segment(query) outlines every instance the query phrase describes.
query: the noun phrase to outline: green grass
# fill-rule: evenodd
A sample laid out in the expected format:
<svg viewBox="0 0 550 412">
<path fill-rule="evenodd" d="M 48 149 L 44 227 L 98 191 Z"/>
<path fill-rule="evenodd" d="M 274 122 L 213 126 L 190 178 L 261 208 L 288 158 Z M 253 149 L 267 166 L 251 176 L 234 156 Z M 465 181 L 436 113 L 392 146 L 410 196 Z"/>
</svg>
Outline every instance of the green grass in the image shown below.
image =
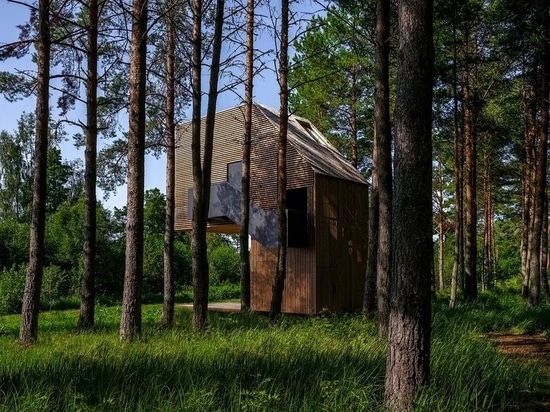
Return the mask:
<svg viewBox="0 0 550 412">
<path fill-rule="evenodd" d="M 16 341 L 19 323 L 19 316 L 0 316 L 0 411 L 313 411 L 382 411 L 386 344 L 378 338 L 375 323 L 360 315 L 337 315 L 311 318 L 284 316 L 278 326 L 271 326 L 264 316 L 256 314 L 210 313 L 208 330 L 202 334 L 191 331 L 191 312 L 177 309 L 177 326 L 169 331 L 159 326 L 160 305 L 146 305 L 143 309 L 143 336 L 139 341 L 129 344 L 120 344 L 117 337 L 120 308 L 99 306 L 97 310 L 97 329 L 92 333 L 76 333 L 77 311 L 54 311 L 40 314 L 39 343 L 22 349 Z M 484 332 L 503 330 L 541 330 L 548 327 L 550 312 L 547 306 L 539 310 L 527 309 L 521 300 L 492 299 L 484 296 L 479 303 L 461 306 L 453 311 L 447 309 L 444 300 L 435 304 L 431 383 L 419 396 L 416 409 L 420 411 L 476 411 L 501 410 L 520 399 L 522 391 L 533 390 L 542 383 L 542 376 L 536 368 L 514 364 L 496 352 L 492 344 L 482 336 Z"/>
</svg>

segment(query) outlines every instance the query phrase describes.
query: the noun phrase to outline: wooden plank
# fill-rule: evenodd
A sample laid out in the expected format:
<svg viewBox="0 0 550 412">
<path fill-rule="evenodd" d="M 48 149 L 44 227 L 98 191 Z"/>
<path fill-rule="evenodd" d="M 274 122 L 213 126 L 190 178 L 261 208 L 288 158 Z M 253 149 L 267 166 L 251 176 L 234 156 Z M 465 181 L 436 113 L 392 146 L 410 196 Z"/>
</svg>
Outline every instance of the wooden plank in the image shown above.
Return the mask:
<svg viewBox="0 0 550 412">
<path fill-rule="evenodd" d="M 361 309 L 366 265 L 368 202 L 366 185 L 338 179 L 321 175 L 316 175 L 315 185 L 316 207 L 316 239 L 317 277 L 316 284 L 317 302 L 316 307 L 317 311 L 327 308 L 332 311 L 351 311 Z"/>
</svg>

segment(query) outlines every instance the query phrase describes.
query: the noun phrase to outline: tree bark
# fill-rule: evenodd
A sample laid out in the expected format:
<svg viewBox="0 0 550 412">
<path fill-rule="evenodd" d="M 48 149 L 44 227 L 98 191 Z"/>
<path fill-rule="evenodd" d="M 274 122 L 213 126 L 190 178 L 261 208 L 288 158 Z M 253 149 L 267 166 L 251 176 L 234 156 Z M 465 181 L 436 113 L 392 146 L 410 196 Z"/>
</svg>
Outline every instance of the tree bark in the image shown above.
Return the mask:
<svg viewBox="0 0 550 412">
<path fill-rule="evenodd" d="M 455 221 L 455 234 L 454 257 L 449 306 L 452 308 L 456 307 L 459 279 L 462 285 L 464 277 L 464 261 L 463 200 L 463 144 L 462 135 L 459 130 L 458 95 L 458 78 L 457 67 L 458 56 L 456 18 L 453 18 L 453 84 L 453 152 L 454 166 L 455 188 L 455 206 L 456 210 Z"/>
<path fill-rule="evenodd" d="M 245 132 L 243 138 L 242 172 L 241 175 L 241 210 L 240 245 L 241 294 L 241 311 L 246 311 L 250 309 L 251 301 L 250 278 L 249 228 L 250 202 L 250 169 L 251 147 L 253 94 L 254 64 L 254 12 L 255 4 L 254 0 L 248 0 L 247 5 L 246 51 L 245 83 L 244 112 L 244 116 Z"/>
<path fill-rule="evenodd" d="M 536 112 L 534 106 L 534 92 L 533 87 L 525 80 L 526 75 L 524 69 L 524 77 L 522 87 L 522 104 L 524 124 L 524 160 L 522 190 L 522 225 L 521 254 L 521 263 L 522 283 L 521 292 L 523 297 L 527 299 L 529 295 L 529 235 L 531 227 L 533 211 L 532 206 L 532 192 L 534 184 L 535 158 L 536 160 L 535 147 L 535 124 Z"/>
<path fill-rule="evenodd" d="M 390 412 L 412 411 L 414 399 L 419 389 L 429 381 L 431 319 L 431 274 L 433 250 L 432 235 L 432 155 L 431 132 L 433 59 L 433 5 L 431 0 L 401 0 L 399 4 L 399 48 L 397 73 L 398 79 L 395 115 L 395 155 L 392 242 L 393 247 L 391 297 L 390 301 L 389 346 L 386 371 L 385 392 L 385 405 Z"/>
<path fill-rule="evenodd" d="M 288 48 L 289 14 L 289 0 L 282 0 L 281 7 L 281 21 L 279 67 L 280 105 L 277 168 L 277 201 L 278 223 L 278 239 L 277 262 L 276 274 L 272 288 L 272 295 L 269 318 L 272 323 L 276 321 L 277 316 L 281 313 L 283 293 L 286 275 L 287 245 L 286 190 L 287 181 L 286 164 L 288 121 Z"/>
<path fill-rule="evenodd" d="M 201 166 L 200 134 L 201 89 L 200 85 L 202 36 L 201 29 L 203 8 L 201 0 L 195 0 L 193 4 L 193 13 L 194 17 L 193 32 L 193 124 L 192 138 L 194 194 L 192 232 L 192 255 L 194 298 L 193 306 L 194 310 L 192 323 L 195 330 L 202 330 L 206 327 L 209 290 L 209 269 L 207 257 L 207 245 L 206 238 L 208 213 L 210 198 L 212 157 L 217 97 L 222 41 L 222 33 L 224 14 L 224 0 L 217 0 L 214 26 L 214 36 L 212 44 L 212 57 L 210 69 L 209 86 L 205 129 L 203 161 Z"/>
<path fill-rule="evenodd" d="M 484 213 L 484 219 L 485 225 L 483 229 L 483 266 L 482 287 L 484 291 L 489 289 L 493 283 L 494 277 L 495 259 L 493 251 L 494 251 L 494 231 L 493 222 L 494 218 L 493 213 L 493 192 L 491 183 L 490 160 L 489 153 L 486 153 L 484 158 L 483 183 L 484 204 L 485 208 Z"/>
<path fill-rule="evenodd" d="M 472 76 L 470 69 L 467 65 L 463 73 L 463 89 L 464 143 L 465 147 L 464 154 L 465 212 L 464 251 L 464 264 L 465 268 L 464 283 L 464 292 L 466 300 L 473 300 L 477 299 L 477 182 L 477 143 L 475 97 L 472 94 Z"/>
<path fill-rule="evenodd" d="M 541 283 L 542 291 L 546 298 L 550 297 L 550 287 L 548 279 L 548 213 L 548 195 L 546 192 L 545 196 L 543 217 L 543 221 L 541 241 Z"/>
<path fill-rule="evenodd" d="M 365 285 L 363 299 L 363 313 L 374 313 L 377 309 L 377 264 L 378 242 L 379 220 L 379 205 L 378 165 L 378 155 L 376 145 L 373 149 L 373 161 L 369 215 L 368 241 L 366 271 L 365 276 Z M 376 130 L 375 132 L 375 142 L 376 140 Z"/>
<path fill-rule="evenodd" d="M 86 87 L 87 103 L 87 117 L 86 132 L 84 200 L 85 215 L 84 219 L 83 274 L 81 282 L 81 298 L 78 325 L 79 329 L 88 329 L 93 328 L 95 315 L 95 283 L 97 240 L 97 230 L 96 226 L 97 204 L 96 188 L 97 182 L 97 137 L 98 133 L 97 116 L 98 105 L 97 100 L 98 74 L 98 27 L 99 11 L 98 0 L 89 0 L 88 7 L 88 46 Z"/>
<path fill-rule="evenodd" d="M 132 10 L 133 19 L 130 64 L 129 93 L 128 173 L 127 182 L 127 212 L 126 235 L 125 269 L 121 319 L 119 337 L 121 341 L 131 341 L 141 334 L 141 303 L 142 299 L 144 231 L 144 161 L 145 139 L 145 112 L 146 76 L 147 0 L 134 0 Z"/>
<path fill-rule="evenodd" d="M 390 29 L 390 2 L 383 0 L 377 0 L 376 11 L 377 18 L 376 29 L 375 76 L 375 143 L 377 147 L 379 207 L 378 205 L 378 234 L 376 267 L 377 289 L 377 301 L 379 321 L 379 336 L 387 336 L 390 309 L 389 300 L 391 273 L 391 258 L 392 253 L 391 236 L 392 215 L 391 211 L 392 205 L 392 175 L 391 152 L 392 148 L 391 137 L 389 79 Z"/>
<path fill-rule="evenodd" d="M 206 324 L 208 294 L 202 289 L 204 282 L 202 278 L 208 275 L 208 265 L 206 253 L 207 249 L 206 240 L 206 223 L 208 210 L 204 208 L 205 203 L 203 197 L 203 178 L 201 156 L 201 119 L 202 87 L 201 83 L 202 37 L 201 29 L 202 21 L 202 0 L 193 0 L 192 7 L 193 18 L 192 41 L 193 52 L 192 57 L 192 160 L 193 186 L 193 212 L 191 242 L 192 264 L 194 297 L 193 308 L 194 312 L 193 321 L 193 328 L 200 329 Z"/>
<path fill-rule="evenodd" d="M 445 221 L 444 204 L 443 181 L 443 164 L 441 160 L 438 163 L 438 174 L 439 172 L 438 180 L 437 199 L 438 217 L 437 221 L 438 227 L 438 287 L 439 291 L 443 290 L 445 285 L 444 278 L 444 255 L 445 233 L 444 223 Z"/>
<path fill-rule="evenodd" d="M 29 264 L 27 270 L 22 305 L 21 320 L 19 334 L 19 342 L 23 344 L 30 344 L 36 341 L 38 337 L 38 321 L 43 273 L 45 245 L 44 246 L 47 185 L 47 158 L 48 148 L 49 92 L 51 45 L 50 28 L 49 24 L 50 18 L 50 5 L 49 0 L 39 0 L 38 8 L 39 20 L 37 50 L 37 72 L 36 127 L 34 158 L 33 191 L 30 232 Z"/>
<path fill-rule="evenodd" d="M 529 302 L 531 306 L 539 306 L 541 299 L 541 242 L 544 207 L 544 200 L 546 192 L 547 160 L 549 113 L 549 105 L 550 75 L 547 70 L 550 70 L 550 54 L 549 41 L 550 29 L 549 8 L 546 0 L 541 0 L 541 5 L 543 16 L 543 28 L 544 32 L 542 48 L 541 83 L 541 104 L 540 127 L 538 139 L 538 161 L 536 166 L 534 196 L 534 212 L 532 229 L 529 238 L 529 269 L 530 279 Z"/>
<path fill-rule="evenodd" d="M 164 272 L 163 281 L 163 301 L 162 324 L 170 328 L 174 322 L 175 286 L 173 258 L 174 254 L 175 183 L 175 64 L 175 24 L 173 14 L 173 5 L 170 1 L 166 19 L 167 37 L 166 41 L 167 47 L 165 64 L 166 66 L 166 96 L 165 103 L 166 117 L 165 121 L 166 133 L 166 208 L 163 255 L 163 268 Z"/>
</svg>

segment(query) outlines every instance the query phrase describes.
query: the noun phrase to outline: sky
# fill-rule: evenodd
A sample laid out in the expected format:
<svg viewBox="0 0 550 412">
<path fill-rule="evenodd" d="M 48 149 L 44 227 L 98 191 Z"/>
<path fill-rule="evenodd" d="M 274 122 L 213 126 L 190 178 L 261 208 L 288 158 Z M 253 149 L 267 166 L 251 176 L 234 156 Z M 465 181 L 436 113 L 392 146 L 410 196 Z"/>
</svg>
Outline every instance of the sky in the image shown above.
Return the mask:
<svg viewBox="0 0 550 412">
<path fill-rule="evenodd" d="M 6 0 L 0 0 L 0 45 L 12 42 L 17 40 L 19 33 L 17 26 L 28 20 L 29 14 L 28 8 L 20 4 L 13 3 Z M 259 103 L 276 108 L 279 106 L 279 89 L 274 71 L 274 65 L 272 61 L 267 63 L 270 70 L 264 70 L 261 75 L 256 77 L 254 83 L 254 100 Z M 8 102 L 0 94 L 0 130 L 12 132 L 16 129 L 18 120 L 23 112 L 33 112 L 35 107 L 35 98 L 31 98 L 16 102 Z M 145 189 L 158 188 L 163 192 L 165 191 L 165 160 L 163 155 L 158 159 L 151 156 L 146 156 L 145 167 Z M 231 91 L 219 94 L 217 107 L 218 111 L 238 105 L 242 101 L 241 90 L 236 93 Z M 125 186 L 120 186 L 115 194 L 111 194 L 107 199 L 102 200 L 105 206 L 109 208 L 125 206 L 126 202 L 126 193 Z M 35 68 L 29 57 L 20 60 L 12 59 L 0 63 L 0 71 L 9 71 L 15 69 Z M 63 158 L 67 160 L 84 159 L 84 149 L 77 149 L 69 140 L 61 145 Z M 270 33 L 265 33 L 256 41 L 256 47 L 266 50 L 274 48 L 274 41 Z M 300 9 L 307 13 L 319 9 L 318 5 L 314 6 L 312 3 L 306 2 L 300 5 Z M 71 119 L 79 118 L 85 120 L 85 111 L 81 109 L 70 112 Z M 51 99 L 51 105 L 55 116 L 55 99 Z M 102 192 L 97 195 L 102 198 Z M 207 80 L 202 84 L 208 84 Z"/>
</svg>

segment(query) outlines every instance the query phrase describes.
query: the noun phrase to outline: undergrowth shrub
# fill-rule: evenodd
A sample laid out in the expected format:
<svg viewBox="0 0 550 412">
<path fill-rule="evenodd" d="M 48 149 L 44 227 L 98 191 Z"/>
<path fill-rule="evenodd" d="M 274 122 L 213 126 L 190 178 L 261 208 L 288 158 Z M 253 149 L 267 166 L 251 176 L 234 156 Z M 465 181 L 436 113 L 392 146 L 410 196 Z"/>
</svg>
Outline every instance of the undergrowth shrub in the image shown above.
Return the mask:
<svg viewBox="0 0 550 412">
<path fill-rule="evenodd" d="M 222 244 L 213 249 L 209 254 L 210 276 L 211 283 L 212 285 L 227 283 L 238 283 L 240 278 L 240 259 L 238 251 L 232 246 Z"/>
<path fill-rule="evenodd" d="M 7 268 L 0 271 L 0 315 L 18 313 L 21 311 L 22 300 L 25 282 L 26 269 L 26 265 L 14 265 L 10 268 Z"/>
</svg>

